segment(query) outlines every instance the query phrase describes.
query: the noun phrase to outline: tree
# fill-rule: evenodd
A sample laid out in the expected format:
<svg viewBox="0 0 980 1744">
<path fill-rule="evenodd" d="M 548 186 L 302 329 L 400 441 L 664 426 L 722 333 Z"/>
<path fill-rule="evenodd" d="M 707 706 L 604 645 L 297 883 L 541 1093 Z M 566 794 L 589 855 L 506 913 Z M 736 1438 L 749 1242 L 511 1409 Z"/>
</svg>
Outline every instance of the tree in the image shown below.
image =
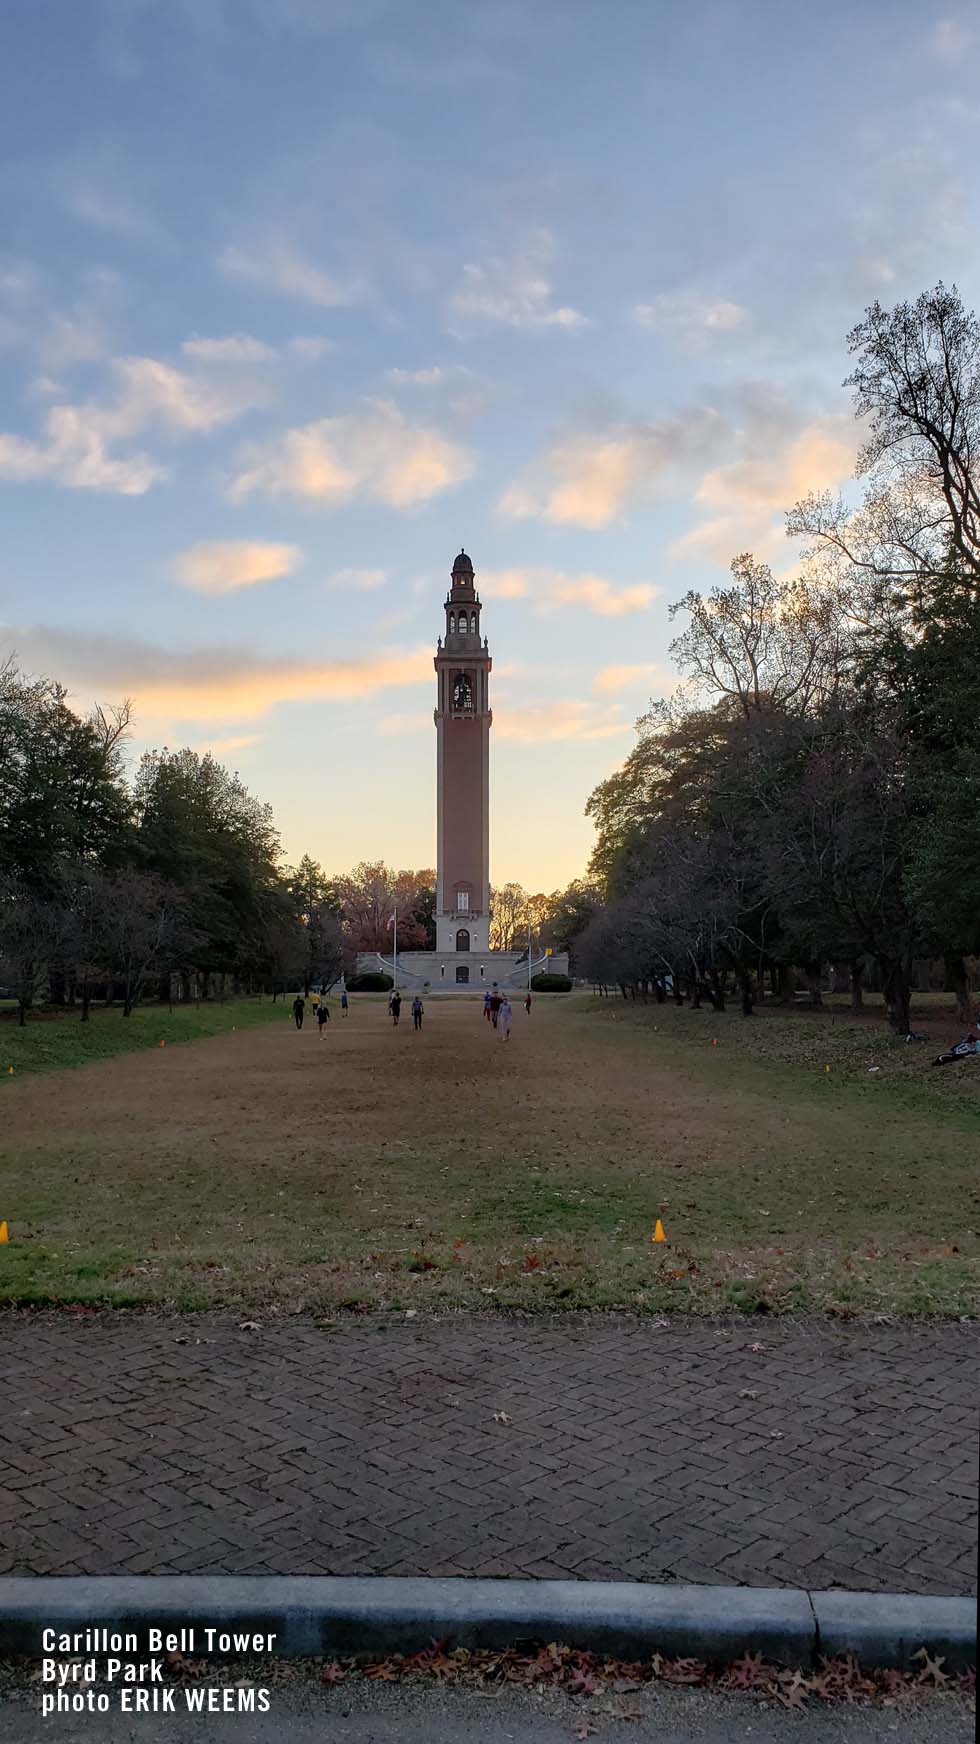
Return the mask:
<svg viewBox="0 0 980 1744">
<path fill-rule="evenodd" d="M 529 921 L 529 897 L 520 884 L 511 882 L 491 889 L 490 932 L 490 949 L 496 951 L 512 951 L 517 948 L 526 947 Z"/>
<path fill-rule="evenodd" d="M 392 915 L 398 909 L 398 951 L 435 948 L 433 920 L 435 875 L 431 870 L 394 872 L 382 862 L 371 863 L 361 862 L 351 872 L 334 879 L 334 888 L 342 910 L 346 937 L 352 951 L 388 953 L 393 949 Z"/>
<path fill-rule="evenodd" d="M 24 1027 L 27 1012 L 48 986 L 50 967 L 63 948 L 66 930 L 66 919 L 63 905 L 57 896 L 34 890 L 9 874 L 0 874 L 0 975 L 13 988 L 18 1004 L 18 1025 Z"/>
<path fill-rule="evenodd" d="M 114 981 L 122 986 L 124 1018 L 129 1016 L 142 997 L 147 978 L 177 966 L 186 952 L 193 951 L 198 941 L 188 920 L 178 889 L 154 875 L 125 871 L 105 878 L 102 886 L 104 899 L 98 929 L 98 952 Z"/>
</svg>

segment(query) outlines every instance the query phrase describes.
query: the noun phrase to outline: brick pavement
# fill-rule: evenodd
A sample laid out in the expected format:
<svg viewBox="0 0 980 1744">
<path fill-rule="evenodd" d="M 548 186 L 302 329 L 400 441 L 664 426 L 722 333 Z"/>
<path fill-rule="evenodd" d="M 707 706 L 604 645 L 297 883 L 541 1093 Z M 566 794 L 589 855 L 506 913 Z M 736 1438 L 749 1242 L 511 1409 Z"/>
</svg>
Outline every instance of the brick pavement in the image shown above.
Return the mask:
<svg viewBox="0 0 980 1744">
<path fill-rule="evenodd" d="M 232 1319 L 10 1314 L 0 1321 L 0 1573 L 365 1573 L 606 1578 L 970 1593 L 975 1578 L 978 1342 L 974 1325 L 907 1327 L 633 1321 L 624 1317 L 381 1319 L 323 1325 L 265 1317 L 252 1333 Z"/>
</svg>

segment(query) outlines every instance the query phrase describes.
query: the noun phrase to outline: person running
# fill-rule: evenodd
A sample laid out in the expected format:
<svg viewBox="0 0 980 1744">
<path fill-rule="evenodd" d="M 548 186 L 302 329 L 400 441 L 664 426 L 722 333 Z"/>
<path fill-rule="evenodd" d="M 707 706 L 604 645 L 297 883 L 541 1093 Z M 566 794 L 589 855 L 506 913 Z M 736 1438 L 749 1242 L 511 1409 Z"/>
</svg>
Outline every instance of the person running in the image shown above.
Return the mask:
<svg viewBox="0 0 980 1744">
<path fill-rule="evenodd" d="M 505 995 L 502 1001 L 499 1014 L 499 1027 L 503 1034 L 504 1041 L 509 1041 L 511 1032 L 512 1008 L 509 1000 Z"/>
<path fill-rule="evenodd" d="M 489 989 L 485 992 L 484 1005 L 484 1015 L 488 1023 L 491 1019 L 491 993 Z"/>
<path fill-rule="evenodd" d="M 420 995 L 416 994 L 413 999 L 411 1009 L 413 1020 L 413 1025 L 415 1030 L 421 1030 L 424 1012 L 424 1007 Z"/>
<path fill-rule="evenodd" d="M 532 996 L 530 991 L 527 992 L 524 1003 L 525 1010 L 528 1015 L 530 1015 L 532 1004 Z"/>
<path fill-rule="evenodd" d="M 303 1026 L 305 1011 L 305 1001 L 302 995 L 298 994 L 294 1000 L 292 1007 L 292 1011 L 296 1029 L 301 1030 Z"/>
<path fill-rule="evenodd" d="M 346 987 L 343 987 L 341 995 L 341 1006 L 342 1016 L 346 1018 L 348 1014 L 349 1002 Z"/>
<path fill-rule="evenodd" d="M 324 998 L 319 1001 L 316 1006 L 316 1015 L 318 1026 L 318 1033 L 322 1040 L 325 1025 L 330 1021 L 331 1015 L 326 999 Z"/>
<path fill-rule="evenodd" d="M 498 992 L 494 992 L 491 996 L 490 1001 L 490 1018 L 493 1028 L 497 1030 L 501 1006 L 503 1002 L 501 996 Z"/>
<path fill-rule="evenodd" d="M 315 1015 L 319 1007 L 320 1001 L 320 997 L 318 993 L 313 993 L 311 1000 L 311 1004 Z"/>
<path fill-rule="evenodd" d="M 390 1003 L 390 1008 L 394 1027 L 398 1027 L 401 1005 L 401 997 L 397 989 L 392 992 Z"/>
</svg>

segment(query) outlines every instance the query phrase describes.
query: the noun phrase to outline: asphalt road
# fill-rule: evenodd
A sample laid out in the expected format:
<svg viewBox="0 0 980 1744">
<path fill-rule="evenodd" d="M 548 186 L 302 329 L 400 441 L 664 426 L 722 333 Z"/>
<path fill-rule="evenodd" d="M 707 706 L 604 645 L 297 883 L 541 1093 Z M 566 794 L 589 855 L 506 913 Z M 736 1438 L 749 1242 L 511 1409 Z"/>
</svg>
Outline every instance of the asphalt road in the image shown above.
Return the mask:
<svg viewBox="0 0 980 1744">
<path fill-rule="evenodd" d="M 963 1744 L 975 1737 L 973 1716 L 958 1698 L 931 1697 L 914 1712 L 839 1708 L 799 1713 L 722 1692 L 646 1689 L 633 1696 L 579 1703 L 557 1691 L 512 1691 L 494 1697 L 471 1690 L 357 1684 L 340 1688 L 304 1683 L 273 1688 L 270 1711 L 262 1716 L 121 1713 L 41 1716 L 38 1684 L 8 1689 L 0 1719 L 4 1744 L 209 1744 L 225 1739 L 234 1744 L 564 1744 L 583 1735 L 614 1744 L 843 1744 Z M 586 1717 L 596 1728 L 592 1734 L 578 1730 Z"/>
</svg>

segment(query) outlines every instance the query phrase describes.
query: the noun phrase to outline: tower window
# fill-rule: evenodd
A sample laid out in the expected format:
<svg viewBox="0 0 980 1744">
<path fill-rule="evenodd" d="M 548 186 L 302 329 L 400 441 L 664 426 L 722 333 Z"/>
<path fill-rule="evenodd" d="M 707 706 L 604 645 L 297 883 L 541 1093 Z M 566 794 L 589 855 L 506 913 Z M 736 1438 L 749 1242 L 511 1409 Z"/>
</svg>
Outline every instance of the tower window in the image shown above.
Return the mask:
<svg viewBox="0 0 980 1744">
<path fill-rule="evenodd" d="M 468 624 L 468 619 L 465 613 L 461 613 L 459 619 L 459 632 L 462 636 L 468 634 L 469 625 Z"/>
<path fill-rule="evenodd" d="M 456 893 L 456 906 L 457 912 L 461 913 L 468 912 L 469 902 L 469 892 L 461 890 Z"/>
<path fill-rule="evenodd" d="M 471 712 L 473 704 L 472 697 L 472 687 L 470 677 L 465 673 L 460 673 L 455 678 L 453 688 L 453 708 L 458 712 Z"/>
<path fill-rule="evenodd" d="M 454 635 L 456 632 L 456 619 L 455 614 L 450 614 L 449 621 L 449 634 Z"/>
</svg>

